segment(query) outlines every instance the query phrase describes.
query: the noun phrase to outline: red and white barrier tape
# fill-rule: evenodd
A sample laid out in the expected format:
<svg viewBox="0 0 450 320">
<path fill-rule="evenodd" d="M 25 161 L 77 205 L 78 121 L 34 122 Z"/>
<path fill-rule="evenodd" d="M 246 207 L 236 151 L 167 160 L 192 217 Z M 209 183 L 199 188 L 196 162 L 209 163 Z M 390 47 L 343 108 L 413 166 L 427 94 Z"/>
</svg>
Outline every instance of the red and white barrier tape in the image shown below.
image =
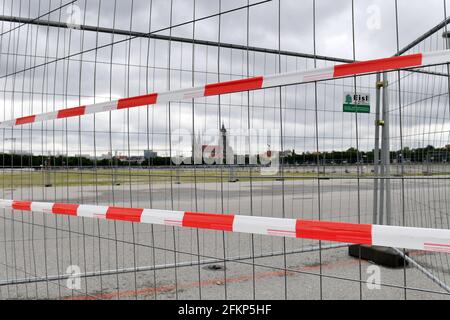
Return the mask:
<svg viewBox="0 0 450 320">
<path fill-rule="evenodd" d="M 421 53 L 345 64 L 310 70 L 255 77 L 212 84 L 208 84 L 204 86 L 177 90 L 161 93 L 154 93 L 106 102 L 64 109 L 58 111 L 23 117 L 6 121 L 0 123 L 0 128 L 7 128 L 32 123 L 66 118 L 102 112 L 163 103 L 180 101 L 195 98 L 267 88 L 284 85 L 298 84 L 321 80 L 326 80 L 349 76 L 407 68 L 446 63 L 450 61 L 450 50 L 427 53 Z"/>
<path fill-rule="evenodd" d="M 55 203 L 51 203 L 5 200 L 0 200 L 0 208 L 84 217 L 95 218 L 181 227 L 216 230 L 287 237 L 312 239 L 348 243 L 374 245 L 450 253 L 450 230 L 362 224 L 292 219 L 236 215 L 230 214 L 221 214 L 175 211 L 152 209 L 131 208 Z"/>
</svg>

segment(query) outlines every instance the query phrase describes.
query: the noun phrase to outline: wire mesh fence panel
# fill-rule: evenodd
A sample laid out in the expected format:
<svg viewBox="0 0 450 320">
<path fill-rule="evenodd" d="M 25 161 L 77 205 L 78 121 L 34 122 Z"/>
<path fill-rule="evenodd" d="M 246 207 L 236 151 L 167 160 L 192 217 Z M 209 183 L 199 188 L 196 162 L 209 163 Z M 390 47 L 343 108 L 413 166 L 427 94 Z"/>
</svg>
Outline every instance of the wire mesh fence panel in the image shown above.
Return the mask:
<svg viewBox="0 0 450 320">
<path fill-rule="evenodd" d="M 425 8 L 421 1 L 375 2 L 371 5 L 352 1 L 236 0 L 231 1 L 179 0 L 74 0 L 0 0 L 0 298 L 7 299 L 367 299 L 403 298 L 448 299 L 450 282 L 446 231 L 450 230 L 448 209 L 449 109 L 448 51 L 448 44 L 442 36 L 448 25 L 446 0 L 429 1 L 426 18 L 416 21 Z M 413 237 L 410 246 L 398 246 L 395 256 L 405 262 L 394 269 L 372 263 L 368 258 L 349 256 L 349 243 L 376 244 L 374 224 L 427 229 L 398 229 L 399 238 L 443 228 L 442 247 L 427 242 L 417 251 Z M 392 56 L 401 57 L 360 64 L 354 62 Z"/>
<path fill-rule="evenodd" d="M 448 188 L 446 183 L 448 171 L 448 115 L 449 111 L 448 88 L 448 69 L 446 64 L 420 69 L 424 72 L 412 72 L 404 71 L 391 74 L 390 79 L 389 98 L 392 102 L 390 112 L 392 118 L 391 135 L 391 140 L 393 171 L 393 224 L 402 224 L 411 226 L 432 227 L 448 229 L 448 219 L 447 200 Z M 434 276 L 444 289 L 448 287 L 448 253 L 440 253 L 413 254 L 411 258 Z M 447 40 L 444 36 L 447 29 L 447 23 L 443 23 L 405 52 L 409 53 L 442 50 L 448 48 Z"/>
</svg>

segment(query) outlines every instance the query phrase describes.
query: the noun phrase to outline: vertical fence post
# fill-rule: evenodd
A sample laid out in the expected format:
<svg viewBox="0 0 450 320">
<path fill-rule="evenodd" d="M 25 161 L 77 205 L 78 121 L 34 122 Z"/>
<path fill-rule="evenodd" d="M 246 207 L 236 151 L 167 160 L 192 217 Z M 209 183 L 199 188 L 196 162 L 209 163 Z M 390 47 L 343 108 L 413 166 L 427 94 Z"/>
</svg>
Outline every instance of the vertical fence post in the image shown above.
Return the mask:
<svg viewBox="0 0 450 320">
<path fill-rule="evenodd" d="M 392 224 L 391 207 L 391 196 L 390 173 L 390 143 L 389 120 L 389 104 L 388 85 L 387 74 L 383 72 L 383 116 L 384 124 L 383 129 L 385 140 L 384 146 L 385 150 L 384 155 L 385 159 L 384 163 L 385 167 L 384 173 L 385 187 L 386 197 L 385 195 L 386 205 L 386 224 Z"/>
<path fill-rule="evenodd" d="M 379 198 L 378 209 L 379 207 L 378 214 L 378 224 L 383 224 L 384 216 L 384 208 L 385 188 L 385 171 L 386 167 L 385 163 L 386 157 L 385 158 L 386 146 L 385 148 L 386 140 L 386 132 L 384 128 L 385 123 L 384 120 L 385 115 L 384 104 L 384 89 L 383 91 L 383 96 L 382 100 L 383 108 L 382 115 L 383 127 L 381 135 L 381 143 L 379 176 L 380 178 Z M 382 86 L 384 86 L 384 82 L 382 82 Z"/>
<path fill-rule="evenodd" d="M 380 96 L 382 85 L 380 74 L 378 73 L 376 77 L 376 96 L 375 133 L 374 161 L 374 179 L 373 202 L 373 224 L 378 224 L 378 196 L 379 174 L 379 144 L 380 120 Z"/>
<path fill-rule="evenodd" d="M 383 224 L 386 217 L 386 224 L 391 224 L 392 220 L 391 216 L 390 173 L 390 152 L 389 143 L 390 145 L 389 136 L 389 103 L 387 86 L 388 88 L 387 74 L 383 72 L 383 80 L 377 84 L 377 87 L 383 87 L 381 100 L 382 106 L 382 120 L 378 120 L 377 123 L 383 127 L 381 140 L 382 138 L 381 148 L 379 177 L 381 177 L 379 184 L 380 185 L 379 192 L 379 202 L 374 204 L 374 208 L 378 205 L 379 209 L 377 213 L 379 224 Z M 374 201 L 378 200 L 378 196 L 374 197 Z M 377 88 L 377 98 L 379 93 Z M 377 102 L 379 104 L 380 100 L 379 98 Z M 380 108 L 378 104 L 376 108 Z M 374 219 L 376 218 L 374 212 Z M 374 195 L 376 191 L 374 190 Z"/>
</svg>

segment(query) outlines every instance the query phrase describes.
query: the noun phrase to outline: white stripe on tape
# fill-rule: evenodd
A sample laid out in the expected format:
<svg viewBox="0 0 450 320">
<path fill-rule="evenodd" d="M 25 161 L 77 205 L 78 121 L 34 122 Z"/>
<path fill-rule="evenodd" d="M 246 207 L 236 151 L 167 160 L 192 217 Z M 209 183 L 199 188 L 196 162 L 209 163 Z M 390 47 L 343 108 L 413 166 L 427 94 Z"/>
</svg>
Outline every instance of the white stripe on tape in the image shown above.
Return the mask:
<svg viewBox="0 0 450 320">
<path fill-rule="evenodd" d="M 109 111 L 116 110 L 117 108 L 118 101 L 117 100 L 115 101 L 109 101 L 101 103 L 95 104 L 87 105 L 85 109 L 85 114 L 91 114 L 96 113 Z"/>
<path fill-rule="evenodd" d="M 182 226 L 182 223 L 184 215 L 184 211 L 172 211 L 153 209 L 144 209 L 141 215 L 141 222 L 146 223 L 164 225 Z"/>
<path fill-rule="evenodd" d="M 108 210 L 108 206 L 102 206 L 84 205 L 80 205 L 77 209 L 77 216 L 84 217 L 95 218 L 99 218 L 103 219 L 106 218 L 106 214 Z"/>
<path fill-rule="evenodd" d="M 167 92 L 162 93 L 158 93 L 157 99 L 157 103 L 175 102 L 176 101 L 189 99 L 194 98 L 203 97 L 204 95 L 204 88 L 203 86 L 201 87 L 197 87 L 178 90 Z"/>
<path fill-rule="evenodd" d="M 422 54 L 422 65 L 426 65 L 439 64 L 443 63 L 445 61 L 450 61 L 450 53 L 449 49 L 444 51 L 440 51 Z"/>
<path fill-rule="evenodd" d="M 314 69 L 316 70 L 306 71 L 304 74 L 303 80 L 304 82 L 315 81 L 321 80 L 334 78 L 334 67 L 327 67 L 329 68 Z"/>
<path fill-rule="evenodd" d="M 0 200 L 0 208 L 10 209 L 12 208 L 13 200 Z"/>
<path fill-rule="evenodd" d="M 379 225 L 372 225 L 372 244 L 375 245 L 412 249 L 417 249 L 421 250 L 426 249 L 424 246 L 446 247 L 450 248 L 450 230 L 440 229 L 416 228 Z"/>
<path fill-rule="evenodd" d="M 289 237 L 296 237 L 296 219 L 291 219 L 269 218 L 263 217 L 247 216 L 235 215 L 233 223 L 233 232 L 253 233 L 257 234 L 270 235 L 284 236 Z"/>
<path fill-rule="evenodd" d="M 270 75 L 263 78 L 263 83 L 262 87 L 264 88 L 282 85 L 286 85 L 306 82 L 333 78 L 334 67 L 328 67 L 326 68 L 316 69 L 308 71 L 300 71 L 281 74 Z"/>
<path fill-rule="evenodd" d="M 14 120 L 10 120 L 2 122 L 0 122 L 0 129 L 2 128 L 6 128 L 13 127 L 15 125 L 16 121 L 15 118 Z"/>
<path fill-rule="evenodd" d="M 36 202 L 32 202 L 31 205 L 31 211 L 47 213 L 52 213 L 53 203 Z"/>
<path fill-rule="evenodd" d="M 57 119 L 57 113 L 59 112 L 50 112 L 48 113 L 47 113 L 36 115 L 35 122 L 44 121 L 54 120 Z"/>
</svg>

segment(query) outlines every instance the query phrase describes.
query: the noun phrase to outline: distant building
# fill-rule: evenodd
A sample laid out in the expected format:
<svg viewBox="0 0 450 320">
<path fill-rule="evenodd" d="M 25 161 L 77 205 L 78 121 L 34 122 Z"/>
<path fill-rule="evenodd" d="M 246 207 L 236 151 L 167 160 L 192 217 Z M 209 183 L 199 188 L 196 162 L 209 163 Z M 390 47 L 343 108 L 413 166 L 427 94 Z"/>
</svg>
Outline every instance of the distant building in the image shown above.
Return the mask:
<svg viewBox="0 0 450 320">
<path fill-rule="evenodd" d="M 221 159 L 222 157 L 222 150 L 221 146 L 217 145 L 202 145 L 202 150 L 203 156 L 204 158 Z"/>
<path fill-rule="evenodd" d="M 293 156 L 293 152 L 290 150 L 284 150 L 286 151 L 282 151 L 279 153 L 281 157 L 289 157 Z"/>
<path fill-rule="evenodd" d="M 119 155 L 121 154 L 117 155 L 116 154 L 115 159 L 116 159 L 120 161 L 124 161 L 128 160 L 128 157 L 125 155 Z"/>
<path fill-rule="evenodd" d="M 102 155 L 97 157 L 97 160 L 108 160 L 112 159 L 112 154 L 113 153 L 109 152 L 106 154 L 102 154 Z"/>
<path fill-rule="evenodd" d="M 156 152 L 152 150 L 144 150 L 144 158 L 148 160 L 148 159 L 152 159 L 157 157 L 157 152 Z"/>
<path fill-rule="evenodd" d="M 210 144 L 202 144 L 200 135 L 197 136 L 194 142 L 193 150 L 194 158 L 197 163 L 201 163 L 207 159 L 213 159 L 216 164 L 231 164 L 234 158 L 234 152 L 232 148 L 229 143 L 228 134 L 224 124 L 222 124 L 219 133 L 218 144 L 214 145 Z"/>
<path fill-rule="evenodd" d="M 132 156 L 128 157 L 124 157 L 124 159 L 119 159 L 122 161 L 133 163 L 142 163 L 145 159 L 144 157 L 140 156 Z"/>
<path fill-rule="evenodd" d="M 227 131 L 223 122 L 220 131 L 220 135 L 221 135 L 220 139 L 220 144 L 222 151 L 222 156 L 226 164 L 227 156 L 227 151 L 231 151 L 230 148 L 227 135 Z"/>
</svg>

